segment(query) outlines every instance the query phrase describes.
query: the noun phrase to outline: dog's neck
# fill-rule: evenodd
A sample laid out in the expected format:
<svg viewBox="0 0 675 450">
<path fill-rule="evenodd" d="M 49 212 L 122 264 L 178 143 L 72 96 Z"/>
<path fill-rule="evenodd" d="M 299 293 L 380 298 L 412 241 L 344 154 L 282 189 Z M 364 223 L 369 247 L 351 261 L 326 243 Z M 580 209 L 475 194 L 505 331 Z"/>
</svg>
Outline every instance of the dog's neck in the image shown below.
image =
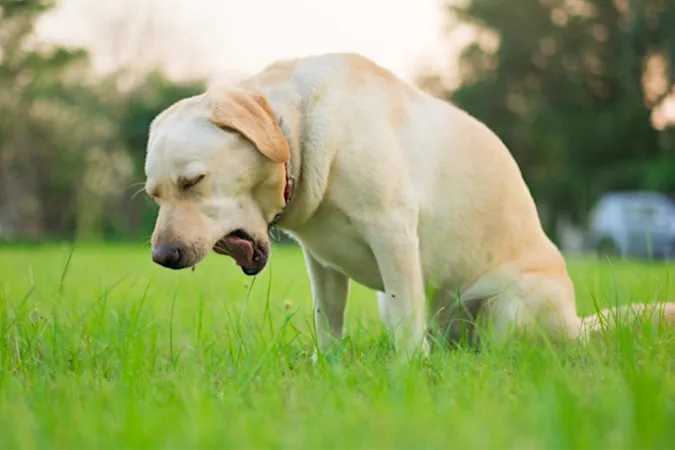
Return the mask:
<svg viewBox="0 0 675 450">
<path fill-rule="evenodd" d="M 285 204 L 275 217 L 271 226 L 279 228 L 292 235 L 310 218 L 318 206 L 318 202 L 312 202 L 313 194 L 312 186 L 317 183 L 315 173 L 305 171 L 308 160 L 302 140 L 303 135 L 306 131 L 302 118 L 305 113 L 302 100 L 296 93 L 281 95 L 272 95 L 268 92 L 268 98 L 278 121 L 279 127 L 289 145 L 290 153 L 290 160 L 286 162 L 285 171 L 287 181 L 284 187 Z M 309 155 L 310 160 L 315 155 Z"/>
<path fill-rule="evenodd" d="M 288 138 L 288 135 L 283 125 L 283 121 L 280 116 L 277 123 L 288 143 L 291 155 L 289 160 L 284 164 L 285 176 L 285 183 L 283 192 L 284 204 L 281 210 L 277 213 L 269 224 L 269 228 L 274 228 L 284 217 L 289 204 L 292 200 L 295 189 L 296 173 L 293 172 L 293 167 L 292 162 L 294 158 L 294 142 Z"/>
<path fill-rule="evenodd" d="M 285 184 L 283 193 L 284 201 L 284 205 L 281 210 L 277 213 L 269 224 L 269 228 L 274 228 L 279 221 L 282 220 L 293 195 L 295 183 L 295 178 L 292 174 L 291 169 L 291 161 L 289 160 L 284 164 L 285 172 Z"/>
</svg>

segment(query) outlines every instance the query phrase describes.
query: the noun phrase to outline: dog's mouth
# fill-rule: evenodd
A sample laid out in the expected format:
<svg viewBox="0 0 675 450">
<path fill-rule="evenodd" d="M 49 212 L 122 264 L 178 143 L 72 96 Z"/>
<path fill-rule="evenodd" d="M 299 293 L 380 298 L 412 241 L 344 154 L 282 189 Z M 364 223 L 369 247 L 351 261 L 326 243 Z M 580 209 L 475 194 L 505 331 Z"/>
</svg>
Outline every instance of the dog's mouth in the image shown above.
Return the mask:
<svg viewBox="0 0 675 450">
<path fill-rule="evenodd" d="M 256 275 L 265 267 L 269 254 L 269 250 L 267 244 L 255 240 L 252 236 L 242 229 L 237 229 L 221 239 L 214 245 L 213 249 L 216 253 L 231 256 L 242 269 L 246 275 Z"/>
</svg>

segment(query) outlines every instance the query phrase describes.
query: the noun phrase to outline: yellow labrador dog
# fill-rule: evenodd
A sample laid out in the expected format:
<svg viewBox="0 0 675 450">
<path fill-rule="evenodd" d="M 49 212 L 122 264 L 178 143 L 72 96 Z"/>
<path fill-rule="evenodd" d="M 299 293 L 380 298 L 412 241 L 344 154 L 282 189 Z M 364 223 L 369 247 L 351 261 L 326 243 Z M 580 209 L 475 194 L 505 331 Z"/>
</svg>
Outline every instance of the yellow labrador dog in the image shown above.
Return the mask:
<svg viewBox="0 0 675 450">
<path fill-rule="evenodd" d="M 512 156 L 494 132 L 464 112 L 411 86 L 365 57 L 353 54 L 328 54 L 274 63 L 246 81 L 179 101 L 158 115 L 151 125 L 145 170 L 147 192 L 160 206 L 152 241 L 152 259 L 173 270 L 193 267 L 211 251 L 231 256 L 247 275 L 258 274 L 271 256 L 267 229 L 273 223 L 293 236 L 302 246 L 311 283 L 319 352 L 341 336 L 350 279 L 376 290 L 382 318 L 392 330 L 397 351 L 405 355 L 428 352 L 427 317 L 431 316 L 452 341 L 479 315 L 489 319 L 497 336 L 535 326 L 552 338 L 579 339 L 619 312 L 635 314 L 647 309 L 640 304 L 582 319 L 576 313 L 574 290 L 560 252 L 543 232 L 534 202 Z M 675 304 L 660 304 L 659 316 L 675 321 Z"/>
</svg>

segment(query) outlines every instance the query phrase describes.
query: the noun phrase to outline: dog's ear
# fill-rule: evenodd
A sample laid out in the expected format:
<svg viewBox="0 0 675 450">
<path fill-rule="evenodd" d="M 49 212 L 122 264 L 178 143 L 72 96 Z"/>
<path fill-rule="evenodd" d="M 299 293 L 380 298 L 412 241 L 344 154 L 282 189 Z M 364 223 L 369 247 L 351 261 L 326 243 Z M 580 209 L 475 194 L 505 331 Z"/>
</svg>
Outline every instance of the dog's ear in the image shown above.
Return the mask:
<svg viewBox="0 0 675 450">
<path fill-rule="evenodd" d="M 272 161 L 279 163 L 286 163 L 290 158 L 290 150 L 289 145 L 280 128 L 276 117 L 267 100 L 263 95 L 235 90 L 230 90 L 219 96 L 214 103 L 211 121 L 219 127 L 233 130 L 238 132 L 253 143 L 259 151 Z"/>
</svg>

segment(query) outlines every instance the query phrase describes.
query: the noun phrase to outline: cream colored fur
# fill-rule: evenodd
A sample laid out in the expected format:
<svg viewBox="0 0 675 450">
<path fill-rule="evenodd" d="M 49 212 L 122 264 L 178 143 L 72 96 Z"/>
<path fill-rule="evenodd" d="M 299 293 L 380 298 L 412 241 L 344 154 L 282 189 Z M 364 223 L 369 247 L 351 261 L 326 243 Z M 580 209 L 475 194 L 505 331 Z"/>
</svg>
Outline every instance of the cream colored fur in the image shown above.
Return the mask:
<svg viewBox="0 0 675 450">
<path fill-rule="evenodd" d="M 597 316 L 584 320 L 577 315 L 573 287 L 560 252 L 543 232 L 532 197 L 511 154 L 496 135 L 472 116 L 411 86 L 364 57 L 348 54 L 330 54 L 276 63 L 239 84 L 180 101 L 160 114 L 151 127 L 146 166 L 148 190 L 161 205 L 152 245 L 176 240 L 187 248 L 185 267 L 198 263 L 228 232 L 241 227 L 257 239 L 267 243 L 267 225 L 283 207 L 284 158 L 264 156 L 275 152 L 256 143 L 260 138 L 218 124 L 216 111 L 244 94 L 265 102 L 269 117 L 257 120 L 274 133 L 270 124 L 282 121 L 279 129 L 290 148 L 290 170 L 296 181 L 295 191 L 278 226 L 296 238 L 303 249 L 311 282 L 319 350 L 323 350 L 341 336 L 350 279 L 379 292 L 378 300 L 383 319 L 394 333 L 396 349 L 406 356 L 420 350 L 427 353 L 426 328 L 430 316 L 449 332 L 449 339 L 458 339 L 460 325 L 480 314 L 490 319 L 498 336 L 535 325 L 553 338 L 577 339 L 600 326 Z M 205 175 L 190 191 L 181 188 L 179 180 Z M 675 304 L 662 304 L 658 311 L 675 320 Z"/>
</svg>

